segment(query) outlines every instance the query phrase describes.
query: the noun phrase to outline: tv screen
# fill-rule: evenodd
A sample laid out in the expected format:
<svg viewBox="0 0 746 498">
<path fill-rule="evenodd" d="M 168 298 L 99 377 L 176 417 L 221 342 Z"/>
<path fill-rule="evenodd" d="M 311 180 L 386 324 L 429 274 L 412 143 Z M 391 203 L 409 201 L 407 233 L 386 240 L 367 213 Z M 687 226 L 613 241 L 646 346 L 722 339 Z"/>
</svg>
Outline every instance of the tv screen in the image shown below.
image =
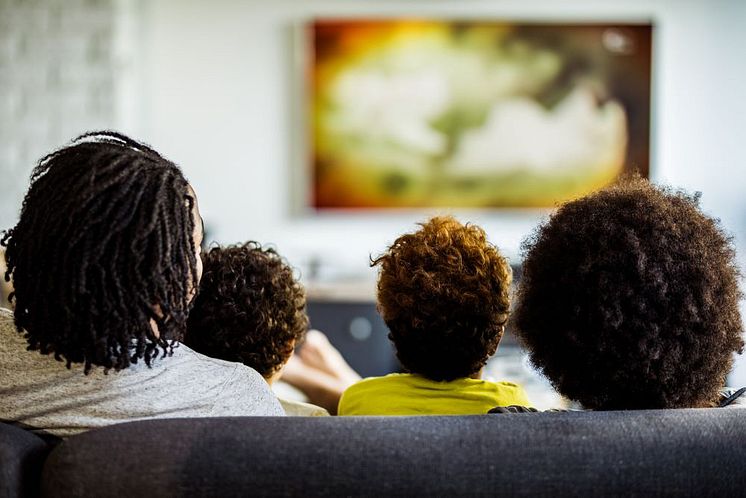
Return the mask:
<svg viewBox="0 0 746 498">
<path fill-rule="evenodd" d="M 581 24 L 389 19 L 320 19 L 308 24 L 309 52 L 311 206 L 317 209 L 355 209 L 453 207 L 464 208 L 549 207 L 607 185 L 628 171 L 649 175 L 651 47 L 651 24 Z"/>
</svg>

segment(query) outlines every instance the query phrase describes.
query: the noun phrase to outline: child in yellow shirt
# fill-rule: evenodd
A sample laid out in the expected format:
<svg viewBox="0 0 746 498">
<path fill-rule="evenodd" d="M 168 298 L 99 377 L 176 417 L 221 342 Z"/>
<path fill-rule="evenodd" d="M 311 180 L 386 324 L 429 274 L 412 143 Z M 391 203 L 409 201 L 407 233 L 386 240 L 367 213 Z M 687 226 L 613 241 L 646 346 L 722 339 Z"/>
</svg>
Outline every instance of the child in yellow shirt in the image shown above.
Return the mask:
<svg viewBox="0 0 746 498">
<path fill-rule="evenodd" d="M 339 415 L 483 414 L 495 406 L 529 405 L 525 392 L 516 383 L 480 381 L 483 368 L 488 358 L 495 352 L 504 331 L 510 307 L 510 286 L 512 275 L 507 261 L 487 239 L 483 229 L 474 225 L 463 225 L 451 217 L 436 217 L 421 225 L 421 230 L 399 237 L 385 253 L 373 261 L 371 265 L 380 266 L 378 285 L 378 308 L 390 331 L 389 337 L 395 346 L 398 359 L 407 373 L 365 379 L 351 386 L 343 393 L 338 410 Z"/>
</svg>

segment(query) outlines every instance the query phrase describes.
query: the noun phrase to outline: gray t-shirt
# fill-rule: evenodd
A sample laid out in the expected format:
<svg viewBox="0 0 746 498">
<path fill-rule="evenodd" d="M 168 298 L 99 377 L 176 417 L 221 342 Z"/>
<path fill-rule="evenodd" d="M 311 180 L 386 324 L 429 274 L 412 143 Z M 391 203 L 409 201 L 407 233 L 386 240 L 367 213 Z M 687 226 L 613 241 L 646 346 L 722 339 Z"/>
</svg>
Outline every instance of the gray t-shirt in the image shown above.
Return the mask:
<svg viewBox="0 0 746 498">
<path fill-rule="evenodd" d="M 35 351 L 27 351 L 27 341 L 16 329 L 10 312 L 0 308 L 0 420 L 14 422 L 61 437 L 66 437 L 94 428 L 133 420 L 157 418 L 229 416 L 268 416 L 285 415 L 281 405 L 264 379 L 254 370 L 242 364 L 209 358 L 181 344 L 176 347 L 172 356 L 156 359 L 149 368 L 142 360 L 122 371 L 104 374 L 103 368 L 94 367 L 88 375 L 83 374 L 83 365 L 73 364 L 71 369 L 66 368 L 65 363 Z"/>
</svg>

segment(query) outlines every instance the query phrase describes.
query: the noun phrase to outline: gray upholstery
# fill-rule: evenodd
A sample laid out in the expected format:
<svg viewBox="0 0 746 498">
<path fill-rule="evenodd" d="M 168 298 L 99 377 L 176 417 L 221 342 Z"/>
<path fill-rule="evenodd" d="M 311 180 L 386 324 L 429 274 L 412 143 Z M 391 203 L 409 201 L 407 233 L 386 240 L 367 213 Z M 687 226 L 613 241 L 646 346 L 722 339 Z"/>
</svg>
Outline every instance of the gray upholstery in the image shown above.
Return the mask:
<svg viewBox="0 0 746 498">
<path fill-rule="evenodd" d="M 447 417 L 345 418 L 231 418 L 160 420 L 123 424 L 87 433 L 64 442 L 54 450 L 45 464 L 43 494 L 47 496 L 329 496 L 348 495 L 383 496 L 398 495 L 613 496 L 643 496 L 658 495 L 705 496 L 743 495 L 746 491 L 746 411 L 731 409 L 657 411 L 514 414 Z"/>
<path fill-rule="evenodd" d="M 47 443 L 37 436 L 25 430 L 6 424 L 0 424 L 0 497 L 5 498 L 34 496 L 38 495 L 42 469 L 43 464 L 49 450 Z"/>
</svg>

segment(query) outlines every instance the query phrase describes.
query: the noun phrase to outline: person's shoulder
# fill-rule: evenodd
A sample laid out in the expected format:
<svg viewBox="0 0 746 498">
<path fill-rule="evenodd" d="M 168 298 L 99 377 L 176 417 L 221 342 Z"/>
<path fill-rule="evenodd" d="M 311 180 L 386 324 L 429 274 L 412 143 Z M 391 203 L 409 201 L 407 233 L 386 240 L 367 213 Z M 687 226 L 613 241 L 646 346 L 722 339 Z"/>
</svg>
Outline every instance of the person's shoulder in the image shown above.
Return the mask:
<svg viewBox="0 0 746 498">
<path fill-rule="evenodd" d="M 346 389 L 345 393 L 366 393 L 387 392 L 393 390 L 408 389 L 422 382 L 432 382 L 419 376 L 406 373 L 392 373 L 382 376 L 368 377 L 360 380 L 350 386 Z"/>
<path fill-rule="evenodd" d="M 353 414 L 357 414 L 356 411 L 362 405 L 366 405 L 370 403 L 372 399 L 377 399 L 383 393 L 388 392 L 387 380 L 392 377 L 386 376 L 379 376 L 375 377 L 367 377 L 360 380 L 347 387 L 342 393 L 339 400 L 338 405 L 337 415 L 343 416 Z"/>
<path fill-rule="evenodd" d="M 201 364 L 217 370 L 224 369 L 227 371 L 231 371 L 236 367 L 237 363 L 210 357 L 198 352 L 181 342 L 174 345 L 173 354 L 174 358 L 197 364 Z"/>
<path fill-rule="evenodd" d="M 229 379 L 231 383 L 258 384 L 263 387 L 266 383 L 265 379 L 254 369 L 241 363 L 228 361 L 207 356 L 196 351 L 190 348 L 183 343 L 179 343 L 174 349 L 174 358 L 184 361 L 191 366 L 195 372 L 206 370 L 213 376 L 223 376 Z"/>
<path fill-rule="evenodd" d="M 522 389 L 522 388 L 519 384 L 508 381 L 496 381 L 498 382 L 494 382 L 494 384 L 508 388 L 517 389 Z"/>
<path fill-rule="evenodd" d="M 350 388 L 354 387 L 356 389 L 375 386 L 377 385 L 394 383 L 401 382 L 408 374 L 391 373 L 383 376 L 379 376 L 367 377 L 360 380 L 351 385 Z"/>
<path fill-rule="evenodd" d="M 223 404 L 244 403 L 248 400 L 260 401 L 266 401 L 273 406 L 270 414 L 283 414 L 265 379 L 255 370 L 241 363 L 227 361 L 210 357 L 197 352 L 182 343 L 174 346 L 172 357 L 160 359 L 161 364 L 173 372 L 177 372 L 186 378 L 191 378 L 199 383 L 200 379 L 210 379 L 208 384 L 212 385 L 221 384 L 220 395 Z M 232 402 L 231 398 L 236 398 Z"/>
<path fill-rule="evenodd" d="M 282 416 L 286 415 L 277 398 L 271 390 L 265 379 L 255 370 L 245 365 L 238 363 L 224 362 L 230 365 L 231 371 L 225 378 L 213 408 L 212 416 L 225 416 L 236 415 L 245 416 L 249 415 L 258 416 Z"/>
<path fill-rule="evenodd" d="M 532 406 L 525 391 L 521 385 L 507 381 L 485 381 L 486 388 L 493 393 L 500 402 L 506 405 L 513 405 Z"/>
<path fill-rule="evenodd" d="M 179 343 L 174 346 L 172 358 L 165 358 L 172 365 L 183 362 L 193 372 L 209 371 L 211 376 L 222 376 L 246 379 L 248 378 L 254 381 L 264 381 L 263 377 L 255 370 L 241 363 L 228 361 L 207 356 L 192 349 L 183 343 Z"/>
<path fill-rule="evenodd" d="M 487 380 L 483 381 L 484 385 L 496 391 L 505 392 L 523 393 L 524 391 L 523 387 L 519 384 L 508 381 L 500 381 Z"/>
<path fill-rule="evenodd" d="M 289 416 L 308 416 L 312 417 L 321 416 L 330 416 L 329 412 L 325 409 L 321 407 L 308 403 L 281 398 L 277 398 L 285 412 Z"/>
<path fill-rule="evenodd" d="M 370 398 L 389 394 L 392 391 L 399 391 L 402 383 L 407 381 L 409 374 L 392 373 L 384 376 L 367 377 L 356 382 L 345 389 L 340 398 L 339 405 L 339 414 L 343 414 L 347 410 L 347 406 L 351 403 L 357 403 L 363 400 L 369 400 Z"/>
</svg>

